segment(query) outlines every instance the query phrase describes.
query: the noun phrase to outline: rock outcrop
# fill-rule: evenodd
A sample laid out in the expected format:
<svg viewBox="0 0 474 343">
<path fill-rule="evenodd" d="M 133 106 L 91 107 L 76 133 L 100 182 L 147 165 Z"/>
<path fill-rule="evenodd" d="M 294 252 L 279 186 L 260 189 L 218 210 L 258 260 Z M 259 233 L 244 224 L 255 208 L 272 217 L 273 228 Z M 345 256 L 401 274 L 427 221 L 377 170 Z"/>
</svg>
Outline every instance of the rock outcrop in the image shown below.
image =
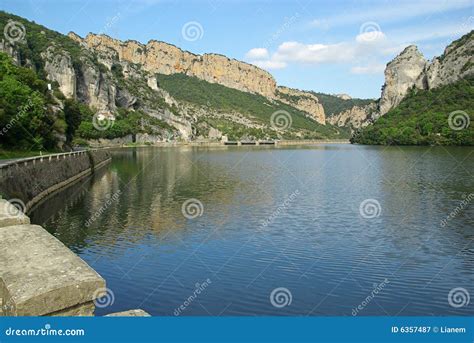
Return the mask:
<svg viewBox="0 0 474 343">
<path fill-rule="evenodd" d="M 446 48 L 442 56 L 434 58 L 432 62 L 427 67 L 417 82 L 417 87 L 424 89 L 431 89 L 454 82 L 461 78 L 474 74 L 474 30 L 471 33 L 452 43 Z"/>
<path fill-rule="evenodd" d="M 76 75 L 70 55 L 66 51 L 57 49 L 53 44 L 45 50 L 41 55 L 45 62 L 44 69 L 47 74 L 47 79 L 58 82 L 60 91 L 68 98 L 74 98 L 76 95 Z"/>
<path fill-rule="evenodd" d="M 190 53 L 170 44 L 153 40 L 144 45 L 136 41 L 122 41 L 114 39 L 106 35 L 89 34 L 83 39 L 74 33 L 69 33 L 69 37 L 87 48 L 103 53 L 112 54 L 116 53 L 120 61 L 125 61 L 142 65 L 145 70 L 151 73 L 170 74 L 183 73 L 189 76 L 194 76 L 209 82 L 223 85 L 227 87 L 258 94 L 268 97 L 274 97 L 276 83 L 271 74 L 255 66 L 217 54 L 210 54 L 198 55 Z"/>
<path fill-rule="evenodd" d="M 320 104 L 318 98 L 314 94 L 286 87 L 279 86 L 276 91 L 277 98 L 281 101 L 309 114 L 310 114 L 313 119 L 319 123 L 324 125 L 326 122 L 325 114 L 323 106 Z"/>
<path fill-rule="evenodd" d="M 385 81 L 379 105 L 379 115 L 383 115 L 399 104 L 401 100 L 405 97 L 409 89 L 413 87 L 424 90 L 432 89 L 455 82 L 461 78 L 474 74 L 474 30 L 459 39 L 453 42 L 446 48 L 442 56 L 436 57 L 429 63 L 418 50 L 416 46 L 411 45 L 404 49 L 395 59 L 388 63 L 385 72 Z"/>
<path fill-rule="evenodd" d="M 397 56 L 393 60 L 387 64 L 385 71 L 385 83 L 383 87 L 379 107 L 380 116 L 386 113 L 392 108 L 398 105 L 406 95 L 409 89 L 415 85 L 422 72 L 426 69 L 427 62 L 416 46 L 411 45 L 406 48 Z"/>
<path fill-rule="evenodd" d="M 355 106 L 336 115 L 327 118 L 328 123 L 341 127 L 345 126 L 353 128 L 358 128 L 367 126 L 369 124 L 373 114 L 376 113 L 377 108 L 377 104 L 374 100 L 374 102 L 369 104 L 365 106 Z"/>
<path fill-rule="evenodd" d="M 423 90 L 428 90 L 452 83 L 469 75 L 474 75 L 474 30 L 461 38 L 451 43 L 445 50 L 442 56 L 434 58 L 431 62 L 427 61 L 415 45 L 408 46 L 385 67 L 385 82 L 382 88 L 381 97 L 378 102 L 378 108 L 374 109 L 372 104 L 361 108 L 357 106 L 328 118 L 329 123 L 340 126 L 350 126 L 354 128 L 362 127 L 384 115 L 399 104 L 405 97 L 411 88 L 415 88 Z"/>
<path fill-rule="evenodd" d="M 347 94 L 343 93 L 344 94 L 336 94 L 336 96 L 343 100 L 349 100 L 353 98 Z"/>
</svg>

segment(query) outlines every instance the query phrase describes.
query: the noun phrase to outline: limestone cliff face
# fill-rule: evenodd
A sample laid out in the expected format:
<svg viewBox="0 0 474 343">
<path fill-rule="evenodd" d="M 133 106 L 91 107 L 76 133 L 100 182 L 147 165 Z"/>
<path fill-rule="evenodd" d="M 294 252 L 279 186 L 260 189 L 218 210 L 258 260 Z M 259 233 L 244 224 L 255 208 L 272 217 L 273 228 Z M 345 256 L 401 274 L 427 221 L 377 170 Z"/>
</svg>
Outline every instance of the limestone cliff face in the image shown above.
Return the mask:
<svg viewBox="0 0 474 343">
<path fill-rule="evenodd" d="M 68 36 L 87 48 L 110 54 L 115 52 L 120 60 L 142 65 L 145 70 L 154 73 L 168 74 L 183 73 L 189 76 L 194 76 L 209 82 L 218 83 L 227 87 L 237 89 L 242 91 L 260 94 L 267 97 L 274 97 L 276 83 L 271 74 L 255 66 L 216 54 L 197 55 L 180 49 L 173 45 L 162 42 L 152 41 L 145 45 L 135 41 L 129 41 L 123 42 L 104 35 L 89 34 L 83 39 L 71 32 Z"/>
<path fill-rule="evenodd" d="M 398 105 L 405 96 L 410 88 L 415 87 L 419 89 L 427 90 L 452 83 L 464 77 L 474 74 L 474 31 L 472 31 L 460 39 L 451 43 L 445 50 L 441 57 L 436 57 L 429 63 L 418 50 L 416 46 L 412 45 L 408 47 L 387 65 L 385 72 L 385 80 L 379 106 L 379 114 L 383 115 L 393 108 Z"/>
<path fill-rule="evenodd" d="M 409 89 L 416 84 L 417 81 L 427 64 L 427 62 L 416 46 L 411 45 L 406 48 L 396 57 L 392 61 L 388 63 L 385 72 L 385 83 L 383 88 L 379 105 L 380 115 L 384 115 L 386 113 L 392 108 L 398 105 L 406 95 Z"/>
<path fill-rule="evenodd" d="M 12 57 L 13 61 L 16 65 L 19 65 L 20 57 L 19 51 L 12 45 L 7 41 L 3 39 L 1 39 L 0 42 L 0 52 L 6 53 L 8 56 Z"/>
<path fill-rule="evenodd" d="M 346 126 L 354 128 L 358 128 L 367 126 L 372 118 L 372 115 L 376 112 L 377 108 L 377 104 L 374 100 L 374 102 L 369 104 L 365 106 L 355 106 L 336 115 L 330 117 L 326 120 L 331 124 L 341 127 Z"/>
<path fill-rule="evenodd" d="M 469 75 L 474 75 L 474 30 L 459 39 L 451 43 L 445 50 L 442 56 L 436 57 L 430 62 L 425 59 L 416 46 L 411 45 L 406 48 L 387 65 L 385 71 L 385 82 L 382 88 L 382 93 L 378 103 L 378 109 L 355 107 L 347 111 L 342 112 L 328 119 L 330 123 L 341 126 L 350 125 L 354 127 L 362 127 L 384 115 L 402 101 L 412 87 L 424 90 L 428 90 L 452 83 Z M 364 120 L 364 113 L 368 114 Z"/>
<path fill-rule="evenodd" d="M 290 88 L 279 86 L 276 91 L 277 99 L 311 115 L 311 117 L 319 123 L 324 125 L 326 122 L 325 112 L 323 106 L 319 102 L 318 98 L 314 94 Z"/>
<path fill-rule="evenodd" d="M 70 55 L 66 52 L 62 50 L 58 50 L 55 46 L 50 46 L 41 55 L 45 63 L 44 68 L 47 74 L 47 79 L 58 82 L 60 91 L 68 98 L 74 98 L 76 95 L 76 73 L 73 66 Z"/>
<path fill-rule="evenodd" d="M 450 44 L 445 50 L 442 56 L 434 58 L 432 62 L 428 65 L 426 69 L 419 79 L 417 85 L 418 88 L 427 89 L 431 89 L 454 82 L 461 78 L 474 74 L 474 31 L 461 39 Z"/>
</svg>

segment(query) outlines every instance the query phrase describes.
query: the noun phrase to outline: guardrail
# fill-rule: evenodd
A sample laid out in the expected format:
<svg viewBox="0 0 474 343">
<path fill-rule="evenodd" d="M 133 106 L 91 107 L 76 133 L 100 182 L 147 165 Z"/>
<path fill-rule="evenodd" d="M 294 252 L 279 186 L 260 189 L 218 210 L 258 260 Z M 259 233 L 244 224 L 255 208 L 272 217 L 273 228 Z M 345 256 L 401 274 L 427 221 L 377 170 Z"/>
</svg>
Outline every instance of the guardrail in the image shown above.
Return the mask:
<svg viewBox="0 0 474 343">
<path fill-rule="evenodd" d="M 61 153 L 49 154 L 24 158 L 20 158 L 9 161 L 2 164 L 0 159 L 0 169 L 7 168 L 13 166 L 20 166 L 21 164 L 26 165 L 31 161 L 34 165 L 38 161 L 41 163 L 46 160 L 49 161 L 63 159 L 65 159 L 70 156 L 78 156 L 103 149 L 84 149 L 84 150 Z"/>
</svg>

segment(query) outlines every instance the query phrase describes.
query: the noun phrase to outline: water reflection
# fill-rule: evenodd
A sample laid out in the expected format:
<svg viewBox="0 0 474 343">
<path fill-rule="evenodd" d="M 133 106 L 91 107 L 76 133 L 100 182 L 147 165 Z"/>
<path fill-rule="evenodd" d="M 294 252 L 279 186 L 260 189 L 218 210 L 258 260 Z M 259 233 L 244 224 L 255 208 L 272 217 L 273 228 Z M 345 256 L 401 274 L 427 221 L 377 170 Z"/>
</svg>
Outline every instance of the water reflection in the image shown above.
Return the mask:
<svg viewBox="0 0 474 343">
<path fill-rule="evenodd" d="M 390 280 L 379 296 L 358 315 L 473 315 L 473 306 L 456 309 L 448 305 L 446 296 L 453 287 L 464 287 L 474 294 L 473 205 L 468 206 L 442 228 L 440 222 L 466 195 L 474 192 L 472 149 L 455 148 L 367 147 L 343 145 L 285 147 L 151 148 L 113 150 L 113 163 L 90 178 L 63 191 L 38 206 L 32 214 L 33 222 L 41 224 L 99 271 L 115 294 L 116 302 L 112 307 L 98 310 L 99 314 L 140 307 L 155 315 L 173 315 L 175 309 L 192 293 L 196 283 L 209 278 L 212 282 L 203 294 L 182 315 L 347 315 L 384 279 Z M 268 296 L 276 287 L 284 287 L 292 291 L 293 305 L 279 309 L 271 305 Z M 371 220 L 360 217 L 359 204 L 366 199 L 376 199 L 381 205 L 381 215 Z M 204 214 L 194 219 L 186 219 L 181 212 L 182 203 L 191 198 L 197 199 L 203 204 Z"/>
</svg>

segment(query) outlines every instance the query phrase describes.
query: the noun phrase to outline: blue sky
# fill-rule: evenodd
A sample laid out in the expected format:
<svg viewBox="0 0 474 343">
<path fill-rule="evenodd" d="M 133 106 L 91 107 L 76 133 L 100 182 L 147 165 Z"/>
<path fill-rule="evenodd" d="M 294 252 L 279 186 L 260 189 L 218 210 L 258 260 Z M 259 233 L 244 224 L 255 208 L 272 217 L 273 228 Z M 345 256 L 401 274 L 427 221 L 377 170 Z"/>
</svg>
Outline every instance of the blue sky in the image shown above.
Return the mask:
<svg viewBox="0 0 474 343">
<path fill-rule="evenodd" d="M 168 42 L 195 53 L 214 52 L 259 65 L 273 74 L 278 84 L 303 89 L 332 93 L 347 93 L 355 97 L 378 98 L 383 80 L 384 65 L 409 44 L 416 44 L 424 55 L 429 59 L 442 53 L 445 46 L 474 28 L 474 0 L 370 1 L 319 1 L 297 0 L 292 1 L 264 0 L 257 1 L 217 0 L 188 1 L 142 0 L 130 1 L 92 0 L 0 0 L 1 9 L 24 17 L 63 33 L 73 31 L 82 36 L 89 32 L 104 33 L 123 40 L 132 39 L 145 43 L 152 39 Z"/>
</svg>

